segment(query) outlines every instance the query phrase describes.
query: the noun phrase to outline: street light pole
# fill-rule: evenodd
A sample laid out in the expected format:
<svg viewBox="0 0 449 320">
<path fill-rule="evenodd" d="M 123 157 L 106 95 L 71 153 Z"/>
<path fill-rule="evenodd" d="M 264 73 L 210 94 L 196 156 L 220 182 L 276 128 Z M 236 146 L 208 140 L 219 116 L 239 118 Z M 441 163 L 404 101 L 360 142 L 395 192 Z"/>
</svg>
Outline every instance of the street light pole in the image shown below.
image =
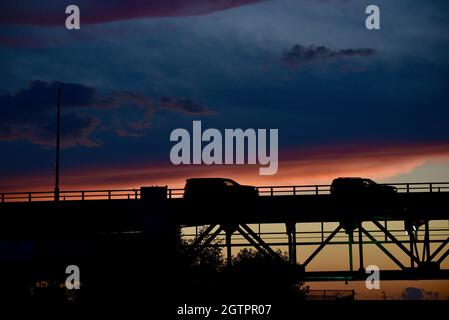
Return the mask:
<svg viewBox="0 0 449 320">
<path fill-rule="evenodd" d="M 59 200 L 60 191 L 59 186 L 59 174 L 60 142 L 60 110 L 61 94 L 64 83 L 61 83 L 58 90 L 57 99 L 57 117 L 56 138 L 56 153 L 55 174 L 55 183 L 54 198 L 55 202 L 58 202 Z"/>
</svg>

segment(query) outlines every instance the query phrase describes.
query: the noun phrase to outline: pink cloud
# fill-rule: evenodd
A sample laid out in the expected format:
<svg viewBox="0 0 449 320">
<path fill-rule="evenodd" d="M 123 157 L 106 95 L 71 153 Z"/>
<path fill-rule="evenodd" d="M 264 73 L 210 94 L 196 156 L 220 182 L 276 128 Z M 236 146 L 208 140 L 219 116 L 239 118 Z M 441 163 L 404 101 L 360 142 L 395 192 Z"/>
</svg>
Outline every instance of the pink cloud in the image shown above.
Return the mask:
<svg viewBox="0 0 449 320">
<path fill-rule="evenodd" d="M 228 177 L 242 183 L 261 186 L 266 185 L 289 185 L 330 184 L 333 178 L 340 176 L 359 176 L 382 180 L 391 179 L 400 174 L 409 173 L 418 167 L 431 161 L 449 161 L 449 142 L 439 144 L 415 145 L 405 145 L 349 147 L 342 146 L 338 147 L 318 148 L 301 151 L 292 150 L 281 153 L 278 175 L 270 176 L 259 176 L 257 165 L 199 166 L 175 166 L 168 163 L 161 164 L 139 163 L 110 167 L 94 167 L 65 170 L 62 182 L 64 190 L 75 189 L 83 189 L 138 188 L 145 185 L 168 185 L 173 188 L 182 188 L 187 177 Z M 23 190 L 20 186 L 27 185 L 29 190 L 52 190 L 52 178 L 44 175 L 37 175 L 29 177 L 16 176 L 11 179 L 3 179 L 2 191 L 13 190 Z"/>
<path fill-rule="evenodd" d="M 169 17 L 175 17 L 201 15 L 263 1 L 265 0 L 166 0 L 130 0 L 102 1 L 96 2 L 88 0 L 68 1 L 39 1 L 39 2 L 19 0 L 20 1 L 9 1 L 2 5 L 2 9 L 0 12 L 0 24 L 7 24 L 40 25 L 63 25 L 66 17 L 65 11 L 66 5 L 75 4 L 80 8 L 81 16 L 81 22 L 89 24 L 94 23 L 100 23 L 138 18 Z"/>
</svg>

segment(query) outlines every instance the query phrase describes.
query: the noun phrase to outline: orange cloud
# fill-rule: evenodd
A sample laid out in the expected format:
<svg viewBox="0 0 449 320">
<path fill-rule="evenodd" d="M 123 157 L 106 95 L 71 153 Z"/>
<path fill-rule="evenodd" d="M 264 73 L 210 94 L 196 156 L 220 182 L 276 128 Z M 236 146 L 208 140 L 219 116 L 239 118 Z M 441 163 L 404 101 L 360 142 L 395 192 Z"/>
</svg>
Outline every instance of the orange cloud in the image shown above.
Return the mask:
<svg viewBox="0 0 449 320">
<path fill-rule="evenodd" d="M 411 172 L 416 168 L 431 161 L 449 161 L 449 144 L 385 146 L 381 147 L 370 145 L 365 146 L 337 147 L 317 147 L 306 150 L 291 150 L 281 153 L 278 173 L 273 176 L 260 176 L 258 173 L 259 165 L 218 165 L 214 166 L 198 165 L 175 166 L 170 163 L 160 164 L 141 163 L 110 167 L 95 167 L 80 169 L 64 170 L 61 177 L 62 190 L 102 189 L 137 188 L 146 185 L 167 185 L 173 188 L 179 188 L 183 187 L 185 179 L 191 177 L 229 177 L 246 184 L 260 185 L 284 185 L 329 184 L 334 177 L 341 176 L 360 176 L 383 180 L 393 178 L 397 175 Z M 36 175 L 28 177 L 14 177 L 14 179 L 4 179 L 2 186 L 2 191 L 20 191 L 53 190 L 53 177 L 46 175 Z"/>
</svg>

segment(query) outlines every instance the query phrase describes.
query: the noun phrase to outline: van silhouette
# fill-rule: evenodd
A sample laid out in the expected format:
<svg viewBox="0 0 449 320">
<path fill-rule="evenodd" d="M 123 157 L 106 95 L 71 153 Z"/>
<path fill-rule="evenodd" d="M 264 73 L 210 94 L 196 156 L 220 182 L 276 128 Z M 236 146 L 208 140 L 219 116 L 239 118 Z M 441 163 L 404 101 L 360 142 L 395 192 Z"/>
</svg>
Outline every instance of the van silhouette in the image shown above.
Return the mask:
<svg viewBox="0 0 449 320">
<path fill-rule="evenodd" d="M 371 179 L 356 177 L 341 177 L 333 180 L 331 186 L 330 191 L 332 195 L 388 195 L 395 194 L 397 191 L 396 187 L 386 185 L 378 184 Z"/>
<path fill-rule="evenodd" d="M 212 199 L 250 199 L 258 196 L 258 189 L 253 186 L 241 185 L 233 180 L 224 178 L 192 178 L 186 180 L 186 183 L 184 191 L 184 198 L 188 200 L 196 200 L 209 201 Z"/>
</svg>

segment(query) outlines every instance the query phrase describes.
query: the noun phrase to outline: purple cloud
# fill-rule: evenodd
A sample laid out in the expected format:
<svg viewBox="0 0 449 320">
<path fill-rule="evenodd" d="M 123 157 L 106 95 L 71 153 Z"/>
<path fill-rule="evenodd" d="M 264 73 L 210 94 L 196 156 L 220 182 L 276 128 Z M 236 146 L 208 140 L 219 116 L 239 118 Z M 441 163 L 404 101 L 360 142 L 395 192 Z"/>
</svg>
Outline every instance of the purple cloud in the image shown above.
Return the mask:
<svg viewBox="0 0 449 320">
<path fill-rule="evenodd" d="M 174 98 L 165 96 L 159 97 L 159 106 L 163 109 L 175 111 L 186 114 L 194 115 L 197 114 L 205 115 L 206 114 L 210 114 L 208 107 L 190 99 L 180 98 L 178 97 Z"/>
<path fill-rule="evenodd" d="M 0 140 L 6 141 L 19 140 L 27 140 L 33 143 L 43 145 L 54 145 L 56 99 L 58 90 L 60 83 L 56 82 L 49 83 L 42 81 L 32 81 L 29 88 L 23 89 L 14 94 L 6 94 L 0 95 Z M 64 89 L 63 102 L 64 107 L 67 111 L 61 116 L 64 123 L 64 129 L 61 134 L 64 147 L 69 147 L 77 145 L 90 146 L 88 147 L 97 146 L 99 142 L 89 138 L 99 123 L 99 118 L 93 115 L 80 112 L 75 108 L 91 106 L 95 98 L 95 93 L 93 89 L 79 84 L 66 84 Z"/>
<path fill-rule="evenodd" d="M 45 0 L 41 1 L 29 0 L 7 0 L 2 2 L 2 9 L 0 12 L 0 24 L 7 24 L 38 25 L 63 25 L 67 16 L 65 13 L 65 9 L 68 5 L 75 4 L 79 6 L 81 14 L 81 24 L 101 23 L 120 20 L 127 20 L 136 18 L 155 17 L 177 17 L 184 16 L 201 15 L 259 2 L 266 0 L 155 0 L 127 0 L 105 1 L 77 0 L 78 1 L 64 0 L 55 1 Z"/>
<path fill-rule="evenodd" d="M 154 112 L 161 109 L 167 109 L 180 113 L 202 115 L 211 113 L 207 107 L 189 99 L 173 97 L 163 97 L 159 99 L 160 105 L 156 106 L 149 97 L 141 94 L 127 91 L 115 91 L 104 97 L 99 96 L 94 88 L 80 84 L 68 83 L 63 86 L 61 100 L 63 112 L 61 120 L 63 124 L 61 134 L 63 147 L 83 146 L 92 147 L 99 146 L 102 142 L 92 136 L 98 130 L 108 130 L 122 137 L 139 137 L 150 127 Z M 0 94 L 0 141 L 28 140 L 34 144 L 52 146 L 55 141 L 55 118 L 57 94 L 61 82 L 48 82 L 36 80 L 30 82 L 29 88 L 22 89 L 14 94 Z M 108 119 L 102 123 L 101 119 Z"/>
</svg>

